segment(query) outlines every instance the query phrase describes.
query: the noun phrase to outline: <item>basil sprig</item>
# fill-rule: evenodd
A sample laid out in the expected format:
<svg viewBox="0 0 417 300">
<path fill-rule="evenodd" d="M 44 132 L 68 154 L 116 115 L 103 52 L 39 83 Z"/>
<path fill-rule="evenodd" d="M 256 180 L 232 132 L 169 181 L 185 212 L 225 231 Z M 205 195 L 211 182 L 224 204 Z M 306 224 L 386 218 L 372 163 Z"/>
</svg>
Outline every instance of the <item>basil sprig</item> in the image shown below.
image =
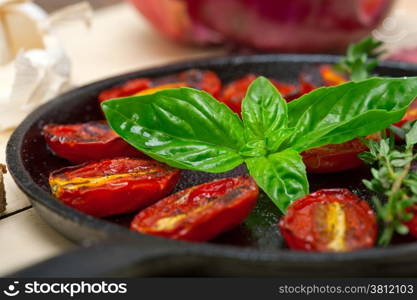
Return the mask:
<svg viewBox="0 0 417 300">
<path fill-rule="evenodd" d="M 342 143 L 358 136 L 364 136 L 379 131 L 400 120 L 405 113 L 408 106 L 417 95 L 417 77 L 405 78 L 375 78 L 357 82 L 351 82 L 335 87 L 320 88 L 287 104 L 273 85 L 265 77 L 259 77 L 250 86 L 242 104 L 242 120 L 225 105 L 214 98 L 207 93 L 189 88 L 169 89 L 146 95 L 115 99 L 103 102 L 102 108 L 111 127 L 126 141 L 153 158 L 179 168 L 217 173 L 230 170 L 243 163 L 247 165 L 249 172 L 257 183 L 278 207 L 284 212 L 291 202 L 308 193 L 308 182 L 305 169 L 300 152 L 323 145 Z"/>
<path fill-rule="evenodd" d="M 382 50 L 383 42 L 377 40 L 371 36 L 369 36 L 356 43 L 349 45 L 346 54 L 341 58 L 340 62 L 334 65 L 333 68 L 337 71 L 345 74 L 349 76 L 350 80 L 354 81 L 363 80 L 369 78 L 372 71 L 379 63 L 378 58 L 386 51 Z"/>
</svg>

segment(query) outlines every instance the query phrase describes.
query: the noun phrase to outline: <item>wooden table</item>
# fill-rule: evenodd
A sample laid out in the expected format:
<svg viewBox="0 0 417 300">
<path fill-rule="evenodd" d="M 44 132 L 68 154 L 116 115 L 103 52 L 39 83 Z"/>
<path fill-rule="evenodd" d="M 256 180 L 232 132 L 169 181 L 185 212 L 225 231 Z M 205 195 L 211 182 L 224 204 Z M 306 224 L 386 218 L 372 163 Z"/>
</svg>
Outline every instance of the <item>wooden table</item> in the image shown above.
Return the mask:
<svg viewBox="0 0 417 300">
<path fill-rule="evenodd" d="M 90 31 L 86 31 L 82 25 L 77 23 L 63 25 L 58 29 L 58 33 L 73 62 L 73 83 L 77 85 L 133 70 L 197 57 L 222 54 L 222 50 L 218 49 L 205 50 L 200 48 L 193 48 L 177 45 L 160 37 L 149 26 L 128 4 L 123 3 L 98 10 L 95 15 L 93 25 Z M 75 245 L 50 228 L 36 213 L 31 207 L 27 199 L 19 190 L 10 177 L 5 175 L 8 204 L 7 211 L 0 216 L 0 276 L 61 253 L 75 247 Z M 394 19 L 398 24 L 411 32 L 417 28 L 415 17 L 417 16 L 417 0 L 400 0 Z M 0 162 L 4 162 L 5 146 L 11 132 L 0 132 Z M 407 43 L 411 41 L 417 45 L 417 31 L 413 39 L 409 39 Z"/>
</svg>

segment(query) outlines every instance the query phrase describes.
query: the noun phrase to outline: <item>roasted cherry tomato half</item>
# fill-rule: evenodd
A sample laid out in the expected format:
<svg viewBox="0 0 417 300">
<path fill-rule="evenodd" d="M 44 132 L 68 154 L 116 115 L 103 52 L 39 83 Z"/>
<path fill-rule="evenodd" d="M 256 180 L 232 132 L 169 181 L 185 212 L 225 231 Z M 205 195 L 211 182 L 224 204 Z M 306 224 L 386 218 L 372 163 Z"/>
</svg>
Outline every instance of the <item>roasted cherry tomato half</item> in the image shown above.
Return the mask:
<svg viewBox="0 0 417 300">
<path fill-rule="evenodd" d="M 417 238 L 417 205 L 415 205 L 409 209 L 408 212 L 413 214 L 413 215 L 412 219 L 404 223 L 408 228 L 409 230 L 409 234 L 410 234 L 416 238 Z"/>
<path fill-rule="evenodd" d="M 86 123 L 61 125 L 51 124 L 44 126 L 43 134 L 49 147 L 54 154 L 75 163 L 80 163 L 95 160 L 125 156 L 130 157 L 146 157 L 145 155 L 127 143 L 114 132 L 105 121 L 94 121 Z"/>
<path fill-rule="evenodd" d="M 191 241 L 206 241 L 211 239 L 221 233 L 229 230 L 236 226 L 243 221 L 254 207 L 258 196 L 258 187 L 251 177 L 247 176 L 240 176 L 242 177 L 221 179 L 189 188 L 172 195 L 141 211 L 134 219 L 131 225 L 131 229 L 142 233 L 160 236 L 175 239 Z"/>
<path fill-rule="evenodd" d="M 302 96 L 318 88 L 318 86 L 317 86 L 311 82 L 307 76 L 303 74 L 302 73 L 299 77 L 299 91 L 297 95 L 297 98 Z"/>
<path fill-rule="evenodd" d="M 100 102 L 114 98 L 125 97 L 140 94 L 148 94 L 166 88 L 191 87 L 205 91 L 209 93 L 214 97 L 218 97 L 221 90 L 221 82 L 218 76 L 214 72 L 205 70 L 192 69 L 179 73 L 179 74 L 167 76 L 155 79 L 145 78 L 138 78 L 127 82 L 123 85 L 111 88 L 100 93 L 99 98 Z"/>
<path fill-rule="evenodd" d="M 295 91 L 285 96 L 286 102 L 290 102 L 312 91 L 319 87 L 310 81 L 310 79 L 304 74 L 300 74 L 298 80 L 299 82 L 297 87 Z"/>
<path fill-rule="evenodd" d="M 307 150 L 302 153 L 303 161 L 309 173 L 331 173 L 344 171 L 354 169 L 363 165 L 363 161 L 357 156 L 361 153 L 368 150 L 367 146 L 362 143 L 359 139 L 353 139 L 353 140 L 340 144 L 331 144 Z M 366 137 L 366 139 L 378 140 L 380 137 L 379 133 L 375 134 L 372 134 Z"/>
<path fill-rule="evenodd" d="M 366 201 L 362 200 L 346 189 L 331 189 L 327 190 L 320 190 L 304 197 L 292 203 L 289 207 L 285 216 L 280 220 L 279 227 L 282 234 L 289 248 L 297 250 L 325 252 L 329 251 L 334 252 L 350 251 L 360 249 L 372 247 L 376 241 L 377 233 L 377 225 L 375 215 Z"/>
<path fill-rule="evenodd" d="M 163 84 L 159 85 L 152 88 L 146 89 L 132 95 L 136 96 L 141 95 L 145 95 L 152 94 L 158 91 L 160 91 L 165 89 L 178 88 L 185 87 L 188 85 L 184 82 L 175 82 L 177 83 L 173 83 Z"/>
<path fill-rule="evenodd" d="M 325 86 L 334 86 L 342 84 L 347 82 L 347 79 L 332 69 L 332 66 L 328 65 L 321 65 L 319 69 L 323 82 Z"/>
<path fill-rule="evenodd" d="M 153 86 L 151 80 L 147 78 L 138 78 L 126 82 L 124 85 L 118 86 L 105 90 L 100 93 L 98 98 L 100 103 L 106 100 L 112 99 L 114 98 L 125 97 L 133 95 L 139 92 L 150 88 Z"/>
<path fill-rule="evenodd" d="M 400 122 L 393 124 L 398 127 L 402 127 L 406 122 L 411 122 L 417 120 L 417 99 L 413 101 L 407 110 L 407 111 L 403 118 Z"/>
<path fill-rule="evenodd" d="M 155 80 L 155 85 L 157 86 L 169 83 L 184 82 L 188 88 L 189 87 L 205 91 L 211 95 L 216 98 L 220 95 L 222 84 L 217 74 L 211 71 L 205 70 L 191 69 L 186 71 L 182 72 L 177 75 L 173 75 L 159 78 Z"/>
<path fill-rule="evenodd" d="M 131 158 L 117 158 L 115 159 L 105 160 L 89 163 L 83 165 L 68 167 L 55 171 L 50 174 L 49 181 L 52 193 L 56 198 L 71 207 L 87 214 L 98 217 L 103 217 L 136 211 L 153 203 L 161 199 L 171 193 L 178 181 L 180 173 L 179 170 L 175 169 L 153 160 L 146 160 Z"/>
<path fill-rule="evenodd" d="M 342 84 L 348 81 L 340 74 L 334 71 L 330 65 L 323 65 L 319 67 L 319 71 L 322 79 L 323 84 L 326 86 L 333 86 Z M 285 99 L 289 102 L 296 99 L 318 88 L 319 87 L 310 80 L 306 74 L 300 74 L 299 79 L 299 83 L 298 87 L 297 92 L 289 94 Z"/>
<path fill-rule="evenodd" d="M 355 139 L 341 144 L 334 144 L 322 146 L 305 151 L 302 153 L 303 161 L 309 173 L 330 173 L 344 171 L 356 168 L 363 165 L 363 161 L 357 156 L 368 149 L 359 139 Z"/>
<path fill-rule="evenodd" d="M 239 114 L 241 113 L 241 107 L 242 101 L 250 84 L 258 77 L 253 74 L 249 74 L 232 82 L 226 86 L 223 90 L 220 100 L 231 108 L 235 112 Z M 270 78 L 271 81 L 280 92 L 284 98 L 289 95 L 295 92 L 296 86 L 288 84 L 280 83 Z"/>
</svg>

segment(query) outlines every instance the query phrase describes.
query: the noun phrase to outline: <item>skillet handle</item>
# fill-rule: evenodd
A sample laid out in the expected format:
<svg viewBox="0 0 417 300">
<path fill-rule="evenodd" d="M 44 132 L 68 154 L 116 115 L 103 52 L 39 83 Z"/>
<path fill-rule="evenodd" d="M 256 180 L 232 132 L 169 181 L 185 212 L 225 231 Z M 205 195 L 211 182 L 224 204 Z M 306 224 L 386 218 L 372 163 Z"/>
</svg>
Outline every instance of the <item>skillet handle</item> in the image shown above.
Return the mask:
<svg viewBox="0 0 417 300">
<path fill-rule="evenodd" d="M 130 239 L 122 238 L 103 241 L 86 247 L 81 247 L 9 275 L 7 277 L 20 278 L 53 277 L 57 278 L 96 277 L 147 277 L 186 276 L 254 276 L 265 275 L 265 266 L 259 268 L 259 262 L 254 264 L 247 256 L 237 257 L 235 250 L 224 248 L 206 250 L 202 244 L 175 241 L 159 238 L 144 236 L 140 238 Z"/>
<path fill-rule="evenodd" d="M 175 261 L 174 257 L 186 255 L 187 250 L 176 245 L 172 246 L 169 242 L 153 242 L 118 239 L 119 240 L 107 240 L 88 246 L 83 246 L 24 269 L 8 276 L 9 277 L 25 278 L 32 277 L 66 277 L 70 278 L 79 277 L 83 277 L 146 276 L 154 276 L 162 273 L 169 272 L 170 267 L 175 267 Z M 165 260 L 165 267 L 157 262 L 161 260 Z"/>
<path fill-rule="evenodd" d="M 115 239 L 103 241 L 87 247 L 82 247 L 6 276 L 16 278 L 44 278 L 52 277 L 56 278 L 103 277 L 154 277 L 181 276 L 185 277 L 204 276 L 266 276 L 277 275 L 281 273 L 288 274 L 288 266 L 284 266 L 277 262 L 273 263 L 269 260 L 261 261 L 241 249 L 235 249 L 228 247 L 208 247 L 202 244 L 177 241 L 144 237 L 133 239 Z"/>
<path fill-rule="evenodd" d="M 392 276 L 407 276 L 412 277 L 417 274 L 417 255 L 412 248 L 403 255 L 385 257 L 384 255 L 368 256 L 366 260 L 359 260 L 348 264 L 343 260 L 329 260 L 325 264 L 320 260 L 311 259 L 314 255 L 303 256 L 297 255 L 294 261 L 287 256 L 273 255 L 256 255 L 252 252 L 241 248 L 219 247 L 209 247 L 200 244 L 180 242 L 159 239 L 151 241 L 144 239 L 127 240 L 115 240 L 102 242 L 89 247 L 83 247 L 40 263 L 5 277 L 24 278 L 51 277 L 57 278 L 102 277 L 156 277 L 179 276 L 187 277 L 202 276 L 232 277 L 241 276 L 251 277 L 260 276 L 281 276 L 288 277 L 301 276 L 305 277 L 360 276 L 365 277 Z M 305 258 L 303 262 L 298 261 L 300 257 Z"/>
</svg>

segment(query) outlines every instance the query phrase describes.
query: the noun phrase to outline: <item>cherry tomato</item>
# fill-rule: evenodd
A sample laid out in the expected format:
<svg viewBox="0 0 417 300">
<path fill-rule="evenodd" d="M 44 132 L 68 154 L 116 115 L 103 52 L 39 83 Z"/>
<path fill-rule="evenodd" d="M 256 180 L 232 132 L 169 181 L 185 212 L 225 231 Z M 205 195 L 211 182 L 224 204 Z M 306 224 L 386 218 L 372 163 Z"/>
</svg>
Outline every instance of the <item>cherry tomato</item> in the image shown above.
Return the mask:
<svg viewBox="0 0 417 300">
<path fill-rule="evenodd" d="M 147 94 L 166 88 L 174 88 L 187 86 L 205 91 L 209 93 L 214 97 L 218 97 L 221 89 L 221 82 L 217 75 L 214 72 L 205 70 L 192 69 L 190 70 L 184 71 L 175 75 L 171 75 L 155 79 L 145 78 L 139 78 L 129 81 L 122 85 L 101 92 L 98 98 L 100 103 L 108 99 L 131 96 L 137 94 Z"/>
<path fill-rule="evenodd" d="M 368 149 L 359 139 L 355 139 L 341 144 L 332 144 L 319 147 L 308 150 L 302 153 L 303 161 L 309 173 L 328 173 L 344 171 L 356 168 L 362 165 L 363 161 L 357 156 Z"/>
<path fill-rule="evenodd" d="M 412 219 L 404 223 L 408 228 L 409 229 L 409 233 L 416 238 L 417 238 L 417 205 L 415 205 L 409 209 L 408 212 L 413 214 L 413 215 Z"/>
<path fill-rule="evenodd" d="M 134 219 L 131 225 L 131 229 L 142 233 L 155 235 L 175 239 L 191 241 L 206 241 L 211 239 L 223 232 L 230 230 L 244 220 L 254 207 L 258 196 L 258 187 L 251 177 L 246 175 L 234 178 L 230 178 L 222 179 L 192 187 L 172 195 L 141 211 Z"/>
<path fill-rule="evenodd" d="M 304 74 L 300 74 L 299 79 L 299 91 L 298 96 L 297 98 L 314 90 L 318 88 L 318 86 L 317 86 L 310 81 Z"/>
<path fill-rule="evenodd" d="M 357 156 L 362 152 L 366 151 L 367 148 L 358 138 L 344 143 L 335 145 L 328 145 L 308 150 L 302 153 L 303 159 L 309 173 L 325 173 L 338 172 L 353 169 L 363 165 L 363 161 Z M 348 81 L 342 75 L 332 70 L 331 66 L 327 65 L 322 65 L 319 69 L 323 82 L 327 86 L 333 86 L 342 84 Z M 300 95 L 296 95 L 299 97 L 317 88 L 316 86 L 306 80 L 305 76 L 301 75 L 300 78 Z"/>
<path fill-rule="evenodd" d="M 186 86 L 202 90 L 207 92 L 216 98 L 220 95 L 222 84 L 217 74 L 211 71 L 194 69 L 191 69 L 186 71 L 182 72 L 177 75 L 167 76 L 156 80 L 157 85 L 163 84 L 165 83 L 182 82 L 186 83 Z"/>
<path fill-rule="evenodd" d="M 354 169 L 364 164 L 363 161 L 357 155 L 369 149 L 357 138 L 341 144 L 331 144 L 307 150 L 302 153 L 303 161 L 309 173 L 332 173 Z M 366 139 L 373 140 L 380 140 L 380 133 L 372 134 L 366 137 Z"/>
<path fill-rule="evenodd" d="M 90 161 L 123 156 L 142 157 L 146 157 L 145 155 L 127 143 L 114 132 L 105 121 L 94 121 L 86 123 L 61 125 L 53 124 L 45 125 L 43 129 L 43 134 L 49 147 L 54 154 L 75 163 L 80 163 Z"/>
<path fill-rule="evenodd" d="M 133 94 L 134 96 L 143 95 L 153 94 L 154 93 L 161 90 L 175 88 L 185 87 L 188 85 L 184 82 L 175 82 L 177 83 L 173 83 L 163 84 L 159 85 L 152 88 L 146 89 L 141 91 L 134 94 Z"/>
<path fill-rule="evenodd" d="M 253 74 L 249 74 L 232 82 L 226 86 L 223 90 L 220 100 L 231 108 L 232 110 L 240 115 L 241 111 L 241 104 L 244 97 L 249 86 L 257 77 L 257 76 Z M 284 98 L 290 95 L 295 92 L 296 86 L 288 84 L 281 83 L 273 79 L 269 79 L 279 91 Z"/>
<path fill-rule="evenodd" d="M 347 82 L 347 79 L 340 74 L 334 71 L 331 66 L 327 65 L 321 65 L 319 69 L 323 82 L 326 86 L 334 86 L 342 84 Z"/>
<path fill-rule="evenodd" d="M 376 241 L 377 233 L 377 225 L 375 215 L 366 201 L 362 200 L 346 189 L 329 189 L 327 190 L 320 190 L 304 197 L 292 203 L 289 207 L 285 216 L 280 220 L 279 225 L 280 230 L 289 248 L 297 250 L 324 252 L 331 251 L 335 252 L 348 251 L 372 247 Z"/>
<path fill-rule="evenodd" d="M 143 90 L 148 89 L 152 87 L 152 83 L 150 79 L 146 78 L 137 78 L 139 79 L 134 79 L 126 82 L 125 84 L 105 90 L 99 94 L 99 101 L 100 103 L 107 100 L 114 98 L 125 97 L 133 95 Z"/>
<path fill-rule="evenodd" d="M 71 207 L 87 214 L 98 217 L 103 217 L 136 211 L 155 202 L 171 193 L 179 179 L 180 171 L 153 160 L 145 160 L 133 158 L 115 158 L 117 159 L 103 160 L 82 165 L 63 168 L 55 171 L 50 174 L 49 181 L 52 193 L 56 198 Z"/>
<path fill-rule="evenodd" d="M 241 104 L 244 97 L 247 89 L 252 82 L 256 79 L 256 75 L 252 74 L 249 74 L 245 76 L 230 83 L 224 87 L 220 100 L 228 106 L 232 110 L 236 113 L 241 114 Z"/>
<path fill-rule="evenodd" d="M 327 65 L 323 65 L 319 67 L 319 71 L 321 75 L 323 82 L 325 86 L 333 86 L 341 84 L 347 82 L 346 78 L 336 72 L 332 70 L 331 66 Z M 305 74 L 300 74 L 299 78 L 299 82 L 298 91 L 287 96 L 286 99 L 289 102 L 298 98 L 320 87 L 311 82 Z"/>
<path fill-rule="evenodd" d="M 317 88 L 319 87 L 317 86 L 311 82 L 305 74 L 300 74 L 298 80 L 298 84 L 292 92 L 288 94 L 284 97 L 287 102 L 290 102 L 301 97 L 302 96 L 312 91 Z"/>
<path fill-rule="evenodd" d="M 402 127 L 406 122 L 411 122 L 417 120 L 417 99 L 412 102 L 403 118 L 400 122 L 395 123 L 394 125 L 398 127 Z"/>
</svg>

